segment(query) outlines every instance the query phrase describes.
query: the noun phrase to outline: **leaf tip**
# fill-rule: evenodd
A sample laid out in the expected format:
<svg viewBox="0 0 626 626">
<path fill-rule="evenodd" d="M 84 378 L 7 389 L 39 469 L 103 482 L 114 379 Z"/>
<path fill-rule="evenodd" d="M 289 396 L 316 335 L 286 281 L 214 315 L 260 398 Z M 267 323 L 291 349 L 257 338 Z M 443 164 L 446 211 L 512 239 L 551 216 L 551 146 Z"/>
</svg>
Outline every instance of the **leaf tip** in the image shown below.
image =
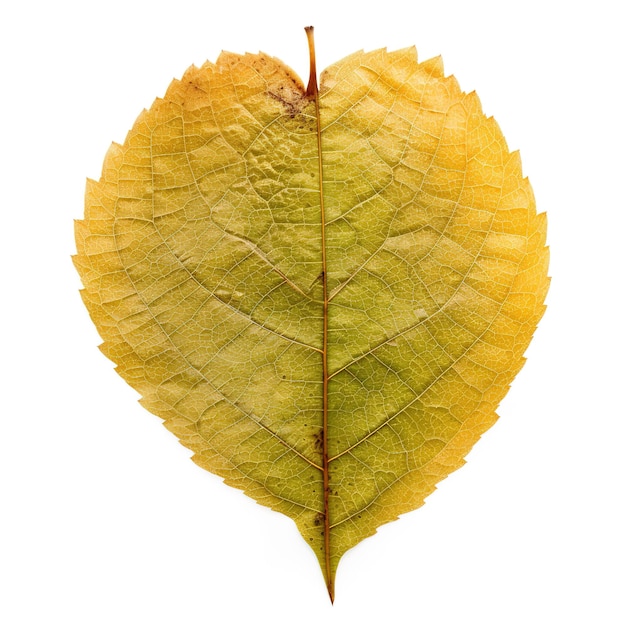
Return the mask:
<svg viewBox="0 0 626 626">
<path fill-rule="evenodd" d="M 331 605 L 334 605 L 334 599 L 335 595 L 334 586 L 334 581 L 332 578 L 328 583 L 327 588 L 329 595 Z"/>
</svg>

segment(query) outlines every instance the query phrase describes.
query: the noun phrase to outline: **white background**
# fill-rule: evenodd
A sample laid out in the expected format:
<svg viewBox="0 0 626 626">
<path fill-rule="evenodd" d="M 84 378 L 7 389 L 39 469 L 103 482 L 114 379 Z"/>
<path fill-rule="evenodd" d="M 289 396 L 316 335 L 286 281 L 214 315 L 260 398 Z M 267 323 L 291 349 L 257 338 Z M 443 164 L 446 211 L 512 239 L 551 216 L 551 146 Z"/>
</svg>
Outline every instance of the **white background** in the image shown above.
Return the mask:
<svg viewBox="0 0 626 626">
<path fill-rule="evenodd" d="M 15 2 L 0 15 L 1 144 L 2 404 L 0 451 L 0 622 L 9 626 L 61 624 L 65 626 L 227 624 L 417 624 L 426 626 L 625 625 L 625 473 L 624 331 L 625 165 L 623 28 L 611 2 L 398 1 L 360 2 L 139 1 L 55 2 Z M 306 79 L 307 53 L 303 25 L 315 24 L 319 69 L 358 49 L 417 47 L 421 60 L 440 53 L 465 90 L 477 90 L 486 112 L 497 118 L 512 149 L 520 149 L 541 210 L 548 210 L 552 284 L 547 311 L 528 353 L 528 362 L 499 411 L 501 418 L 469 455 L 467 466 L 443 482 L 424 507 L 383 528 L 344 557 L 338 573 L 336 604 L 331 608 L 315 558 L 289 519 L 259 506 L 188 460 L 190 453 L 136 402 L 137 397 L 95 347 L 101 343 L 78 296 L 79 280 L 69 260 L 74 250 L 72 219 L 81 218 L 85 177 L 97 178 L 110 141 L 122 141 L 137 115 L 191 64 L 215 59 L 222 48 L 237 52 L 263 50 L 284 60 Z"/>
</svg>

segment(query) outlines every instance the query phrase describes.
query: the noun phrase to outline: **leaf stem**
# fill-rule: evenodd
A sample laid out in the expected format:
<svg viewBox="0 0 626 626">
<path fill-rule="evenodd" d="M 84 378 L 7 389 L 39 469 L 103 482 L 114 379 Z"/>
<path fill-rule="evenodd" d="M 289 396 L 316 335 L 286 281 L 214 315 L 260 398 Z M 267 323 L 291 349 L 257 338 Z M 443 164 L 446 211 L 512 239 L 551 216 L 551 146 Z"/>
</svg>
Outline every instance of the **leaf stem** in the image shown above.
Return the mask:
<svg viewBox="0 0 626 626">
<path fill-rule="evenodd" d="M 316 112 L 320 111 L 317 105 L 318 86 L 317 81 L 316 60 L 315 53 L 314 34 L 313 36 L 314 26 L 306 26 L 305 30 L 307 37 L 309 50 L 310 68 L 310 72 L 309 79 L 306 91 L 306 95 L 307 97 L 316 99 Z M 318 127 L 319 125 L 319 114 L 318 116 Z M 320 165 L 321 163 L 321 157 L 320 159 Z"/>
</svg>

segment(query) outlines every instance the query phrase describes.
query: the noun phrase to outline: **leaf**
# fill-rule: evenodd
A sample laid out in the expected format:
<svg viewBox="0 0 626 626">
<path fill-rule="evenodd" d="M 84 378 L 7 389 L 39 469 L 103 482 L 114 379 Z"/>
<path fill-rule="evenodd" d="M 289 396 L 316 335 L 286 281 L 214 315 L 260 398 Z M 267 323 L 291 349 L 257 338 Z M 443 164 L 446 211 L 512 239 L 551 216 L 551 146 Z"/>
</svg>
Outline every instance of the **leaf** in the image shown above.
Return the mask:
<svg viewBox="0 0 626 626">
<path fill-rule="evenodd" d="M 106 155 L 100 182 L 87 181 L 85 219 L 76 223 L 76 266 L 84 283 L 83 299 L 104 341 L 102 352 L 117 364 L 117 372 L 142 395 L 141 403 L 194 452 L 194 461 L 263 504 L 291 517 L 318 557 L 332 600 L 337 563 L 345 552 L 384 524 L 420 506 L 441 479 L 462 465 L 466 453 L 497 418 L 495 410 L 523 363 L 523 354 L 543 312 L 548 283 L 545 214 L 537 215 L 530 185 L 522 175 L 519 154 L 509 152 L 497 123 L 483 114 L 477 95 L 462 93 L 454 77 L 444 77 L 440 58 L 418 63 L 414 49 L 356 53 L 325 70 L 317 90 L 314 53 L 308 89 L 281 61 L 265 55 L 223 53 L 215 64 L 192 67 L 139 117 L 123 145 L 113 144 Z"/>
</svg>

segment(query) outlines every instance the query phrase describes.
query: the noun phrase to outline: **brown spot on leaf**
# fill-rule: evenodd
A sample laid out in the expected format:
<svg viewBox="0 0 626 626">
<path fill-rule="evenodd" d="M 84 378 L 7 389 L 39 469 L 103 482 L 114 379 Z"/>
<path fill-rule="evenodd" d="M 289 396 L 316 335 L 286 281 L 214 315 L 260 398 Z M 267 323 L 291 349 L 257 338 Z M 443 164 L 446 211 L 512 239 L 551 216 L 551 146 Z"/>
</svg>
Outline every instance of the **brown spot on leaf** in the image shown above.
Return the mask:
<svg viewBox="0 0 626 626">
<path fill-rule="evenodd" d="M 294 118 L 303 111 L 303 110 L 311 101 L 306 95 L 299 84 L 294 81 L 285 81 L 278 84 L 271 85 L 267 93 L 273 99 L 281 103 L 286 113 L 289 117 Z"/>
<path fill-rule="evenodd" d="M 314 445 L 316 450 L 320 452 L 324 451 L 323 450 L 324 442 L 324 431 L 325 430 L 321 429 L 315 434 Z"/>
</svg>

